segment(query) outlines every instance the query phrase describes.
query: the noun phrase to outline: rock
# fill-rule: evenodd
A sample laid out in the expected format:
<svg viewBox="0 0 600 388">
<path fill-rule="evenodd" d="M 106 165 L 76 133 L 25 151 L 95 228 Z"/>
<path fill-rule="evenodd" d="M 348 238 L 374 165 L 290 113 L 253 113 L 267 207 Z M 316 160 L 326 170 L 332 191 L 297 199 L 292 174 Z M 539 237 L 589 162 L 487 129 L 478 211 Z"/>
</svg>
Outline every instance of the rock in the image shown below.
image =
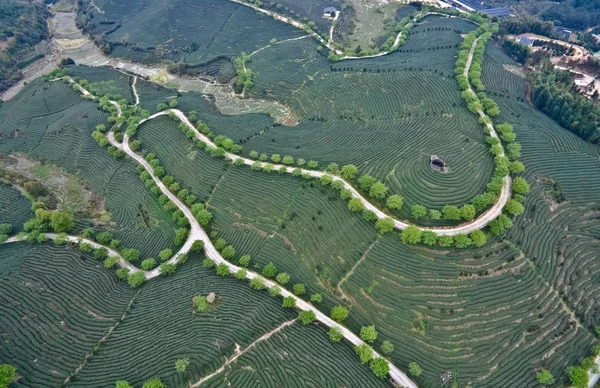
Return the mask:
<svg viewBox="0 0 600 388">
<path fill-rule="evenodd" d="M 207 298 L 206 299 L 208 303 L 212 304 L 212 302 L 213 304 L 216 298 L 216 294 L 212 292 L 207 296 Z"/>
</svg>

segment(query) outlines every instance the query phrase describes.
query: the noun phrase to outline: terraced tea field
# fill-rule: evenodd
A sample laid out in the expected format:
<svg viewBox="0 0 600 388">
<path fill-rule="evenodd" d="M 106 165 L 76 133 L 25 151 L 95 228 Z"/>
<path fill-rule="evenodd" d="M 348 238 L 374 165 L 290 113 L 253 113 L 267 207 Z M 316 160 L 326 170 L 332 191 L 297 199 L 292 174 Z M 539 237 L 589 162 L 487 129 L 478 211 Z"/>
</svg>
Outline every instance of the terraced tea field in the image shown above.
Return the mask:
<svg viewBox="0 0 600 388">
<path fill-rule="evenodd" d="M 93 191 L 106 199 L 105 208 L 111 215 L 112 224 L 107 227 L 121 243 L 121 246 L 139 249 L 144 257 L 156 257 L 159 251 L 168 247 L 173 248 L 174 230 L 178 228 L 153 195 L 148 192 L 132 164 L 112 158 L 89 136 L 97 124 L 107 124 L 108 115 L 98 110 L 95 103 L 84 100 L 66 84 L 62 82 L 43 83 L 39 81 L 29 85 L 14 99 L 3 105 L 0 111 L 1 129 L 3 140 L 0 144 L 0 152 L 23 152 L 38 160 L 53 163 L 64 168 L 67 172 L 79 175 Z"/>
<path fill-rule="evenodd" d="M 92 34 L 99 37 L 103 36 L 113 47 L 112 54 L 117 57 L 144 63 L 151 63 L 163 59 L 179 60 L 185 58 L 186 63 L 190 65 L 207 62 L 223 55 L 230 57 L 238 55 L 242 52 L 251 52 L 268 44 L 271 39 L 283 40 L 300 36 L 302 31 L 283 23 L 279 23 L 267 16 L 256 15 L 252 9 L 226 0 L 213 0 L 198 2 L 191 0 L 179 0 L 167 3 L 161 0 L 146 0 L 134 3 L 116 3 L 106 0 L 93 1 L 93 7 L 86 0 L 87 10 L 94 18 Z"/>
<path fill-rule="evenodd" d="M 94 230 L 110 230 L 123 247 L 138 248 L 145 259 L 166 248 L 188 252 L 194 240 L 203 242 L 204 254 L 190 252 L 186 260 L 168 256 L 174 275 L 158 270 L 134 273 L 150 275 L 140 288 L 129 287 L 90 255 L 73 246 L 12 242 L 0 245 L 0 362 L 15 365 L 21 377 L 15 386 L 111 386 L 123 378 L 136 387 L 157 376 L 169 387 L 213 387 L 236 386 L 285 387 L 392 386 L 392 378 L 379 379 L 361 362 L 353 348 L 364 326 L 375 325 L 378 335 L 370 341 L 378 352 L 388 340 L 396 348 L 388 356 L 393 380 L 421 387 L 440 387 L 440 376 L 449 371 L 456 386 L 536 386 L 536 373 L 544 367 L 554 375 L 557 387 L 570 384 L 565 369 L 591 354 L 600 320 L 598 253 L 600 249 L 600 149 L 575 137 L 526 103 L 526 86 L 510 59 L 490 40 L 484 54 L 482 81 L 502 112 L 492 123 L 510 122 L 516 130 L 531 192 L 524 202 L 525 210 L 506 234 L 495 236 L 485 228 L 488 242 L 477 248 L 450 248 L 402 243 L 409 225 L 394 223 L 391 232 L 382 233 L 344 201 L 320 171 L 289 168 L 268 172 L 269 167 L 231 153 L 215 157 L 219 151 L 203 149 L 219 141 L 191 124 L 195 115 L 216 135 L 223 135 L 242 145 L 242 157 L 254 151 L 318 160 L 321 170 L 330 162 L 357 165 L 360 174 L 371 174 L 404 198 L 404 206 L 393 215 L 411 221 L 410 206 L 418 203 L 437 210 L 448 204 L 462 205 L 485 190 L 495 165 L 477 116 L 467 109 L 454 74 L 455 58 L 464 35 L 477 27 L 463 19 L 429 16 L 415 26 L 400 51 L 381 57 L 330 63 L 312 38 L 267 45 L 269 40 L 301 37 L 303 31 L 227 0 L 161 2 L 146 0 L 137 5 L 102 0 L 84 5 L 93 35 L 112 43 L 113 55 L 149 63 L 168 58 L 213 69 L 227 66 L 228 58 L 259 49 L 247 64 L 254 72 L 253 84 L 244 94 L 283 102 L 298 114 L 298 126 L 282 126 L 263 114 L 222 115 L 213 96 L 172 90 L 107 68 L 67 67 L 68 74 L 88 81 L 76 85 L 71 78 L 49 82 L 35 81 L 0 108 L 0 153 L 19 152 L 66 169 L 104 198 L 109 217 Z M 33 215 L 30 202 L 11 186 L 0 185 L 0 223 L 12 223 L 16 232 Z M 340 344 L 329 340 L 328 326 L 338 327 L 327 315 L 338 303 L 349 309 Z M 270 262 L 290 279 L 280 278 L 285 306 L 291 299 L 299 310 L 284 308 L 276 290 L 258 290 L 273 285 L 265 268 Z M 284 1 L 288 14 L 313 16 L 326 2 L 314 0 L 306 8 Z M 111 119 L 89 94 L 120 94 L 128 103 L 109 102 Z M 194 311 L 194 296 L 217 294 L 205 312 Z M 139 107 L 156 114 L 137 126 L 135 93 L 139 94 Z M 434 171 L 429 164 L 434 153 L 450 166 L 447 172 Z M 187 243 L 174 245 L 175 230 L 189 223 Z M 123 127 L 104 133 L 95 126 L 111 121 L 125 121 Z M 94 139 L 106 142 L 127 157 L 112 158 Z M 213 217 L 206 223 L 196 213 L 201 202 Z M 251 256 L 247 271 L 237 266 L 243 254 Z M 75 235 L 91 221 L 78 219 Z M 176 370 L 175 362 L 187 358 L 185 370 Z M 177 209 L 174 217 L 161 205 L 166 203 Z M 356 193 L 349 192 L 363 206 L 370 204 Z M 120 259 L 119 268 L 138 269 Z M 438 233 L 460 230 L 435 228 Z M 423 373 L 414 373 L 416 361 Z"/>
<path fill-rule="evenodd" d="M 31 246 L 25 243 L 0 246 L 2 261 L 0 277 L 2 283 L 1 326 L 0 334 L 3 344 L 0 360 L 17 366 L 23 377 L 16 386 L 50 387 L 59 385 L 81 365 L 82 369 L 72 377 L 69 386 L 80 387 L 112 386 L 118 379 L 126 379 L 137 387 L 147 379 L 158 376 L 169 386 L 183 386 L 185 381 L 195 381 L 219 368 L 238 346 L 243 349 L 264 334 L 296 316 L 293 312 L 280 309 L 280 302 L 264 293 L 248 292 L 247 286 L 234 279 L 217 278 L 213 271 L 202 268 L 200 257 L 195 256 L 179 270 L 178 276 L 154 282 L 139 291 L 133 290 L 117 280 L 111 273 L 97 266 L 94 259 L 73 249 L 49 245 Z M 248 352 L 242 361 L 257 366 L 275 356 L 280 362 L 269 362 L 270 368 L 261 370 L 260 377 L 266 384 L 302 386 L 307 382 L 335 382 L 358 377 L 372 386 L 383 386 L 366 368 L 361 368 L 350 347 L 330 344 L 322 327 L 307 329 L 296 322 L 279 336 L 262 342 L 262 346 Z M 193 314 L 191 300 L 194 295 L 205 295 L 214 291 L 219 297 L 218 305 L 207 314 Z M 185 357 L 191 360 L 185 373 L 177 373 L 173 366 L 176 359 Z M 310 374 L 287 375 L 284 370 L 301 362 Z M 247 369 L 232 376 L 233 381 L 254 379 Z M 320 356 L 330 364 L 322 369 L 317 362 Z M 161 340 L 161 352 L 156 352 L 156 338 Z M 286 352 L 293 356 L 282 360 L 278 355 Z M 332 352 L 335 345 L 335 361 L 326 356 Z M 309 357 L 315 364 L 303 364 Z M 223 373 L 215 379 L 223 383 Z M 85 356 L 91 352 L 91 356 L 82 364 Z M 103 336 L 102 346 L 95 348 Z M 286 335 L 292 339 L 283 341 Z"/>
</svg>

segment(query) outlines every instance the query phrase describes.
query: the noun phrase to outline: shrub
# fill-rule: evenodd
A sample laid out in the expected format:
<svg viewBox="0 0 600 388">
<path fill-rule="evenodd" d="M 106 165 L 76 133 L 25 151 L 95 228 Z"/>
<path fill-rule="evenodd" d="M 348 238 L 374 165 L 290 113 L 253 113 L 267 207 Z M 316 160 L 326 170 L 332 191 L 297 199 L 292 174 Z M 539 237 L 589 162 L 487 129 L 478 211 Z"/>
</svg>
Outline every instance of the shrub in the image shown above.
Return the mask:
<svg viewBox="0 0 600 388">
<path fill-rule="evenodd" d="M 418 363 L 416 362 L 413 362 L 409 363 L 409 372 L 412 376 L 417 377 L 419 377 L 422 373 L 422 369 Z"/>
<path fill-rule="evenodd" d="M 128 283 L 131 287 L 135 288 L 141 286 L 146 280 L 145 274 L 143 272 L 139 271 L 132 274 L 129 274 L 128 279 Z"/>
<path fill-rule="evenodd" d="M 269 289 L 269 294 L 274 297 L 281 295 L 281 287 L 277 285 L 275 285 Z"/>
<path fill-rule="evenodd" d="M 390 354 L 393 352 L 394 348 L 393 344 L 388 340 L 384 340 L 386 341 L 383 341 L 380 348 L 382 353 L 388 355 L 386 354 Z"/>
<path fill-rule="evenodd" d="M 141 268 L 144 270 L 149 270 L 155 267 L 156 266 L 156 262 L 155 259 L 151 258 L 149 258 L 144 260 L 143 260 L 141 264 Z"/>
<path fill-rule="evenodd" d="M 145 381 L 142 387 L 143 388 L 166 388 L 166 387 L 158 377 Z"/>
<path fill-rule="evenodd" d="M 208 310 L 209 306 L 206 296 L 197 296 L 193 297 L 193 307 L 196 312 L 201 312 L 199 313 L 205 312 Z"/>
<path fill-rule="evenodd" d="M 285 284 L 289 282 L 290 278 L 290 277 L 287 273 L 283 272 L 281 273 L 279 273 L 276 277 L 276 281 L 281 284 Z"/>
<path fill-rule="evenodd" d="M 359 355 L 360 361 L 363 365 L 367 363 L 372 359 L 373 359 L 373 352 L 369 345 L 365 344 L 363 344 L 359 346 L 355 346 L 355 352 Z"/>
<path fill-rule="evenodd" d="M 128 279 L 130 270 L 127 268 L 119 268 L 118 270 L 117 268 L 116 274 L 117 278 L 121 279 L 119 280 L 124 280 Z"/>
<path fill-rule="evenodd" d="M 331 311 L 330 316 L 334 321 L 341 323 L 347 318 L 348 314 L 348 312 L 347 308 L 341 305 L 336 305 L 338 306 L 333 307 Z"/>
<path fill-rule="evenodd" d="M 400 196 L 395 194 L 387 198 L 386 205 L 389 209 L 401 209 L 403 205 L 403 198 Z"/>
<path fill-rule="evenodd" d="M 387 217 L 386 218 L 380 219 L 376 222 L 376 227 L 378 230 L 380 234 L 383 234 L 393 231 L 394 227 L 394 222 L 391 218 Z"/>
<path fill-rule="evenodd" d="M 340 342 L 340 341 L 343 337 L 342 331 L 337 327 L 331 327 L 328 333 L 330 340 L 334 342 Z"/>
<path fill-rule="evenodd" d="M 536 377 L 539 384 L 546 385 L 550 385 L 554 384 L 554 378 L 552 374 L 548 371 L 549 370 L 543 369 L 536 373 Z"/>
<path fill-rule="evenodd" d="M 270 262 L 263 268 L 262 275 L 265 277 L 269 279 L 273 278 L 277 272 L 276 267 L 272 262 Z"/>
<path fill-rule="evenodd" d="M 6 364 L 2 364 L 1 366 L 0 364 L 0 388 L 2 388 L 6 387 L 15 380 L 16 374 L 16 368 L 10 365 Z"/>
<path fill-rule="evenodd" d="M 415 244 L 416 244 L 420 242 L 422 237 L 422 233 L 420 229 L 419 229 L 415 226 L 409 226 L 403 230 L 401 234 L 401 239 L 404 243 Z"/>
<path fill-rule="evenodd" d="M 422 218 L 427 215 L 427 210 L 424 206 L 414 204 L 416 205 L 412 205 L 411 210 L 411 214 L 415 219 L 419 219 Z"/>
<path fill-rule="evenodd" d="M 230 271 L 228 266 L 226 264 L 222 263 L 216 267 L 216 272 L 218 276 L 226 276 L 230 275 Z"/>
<path fill-rule="evenodd" d="M 377 337 L 378 334 L 373 324 L 370 326 L 366 326 L 361 328 L 360 335 L 361 339 L 366 342 L 372 343 Z"/>
<path fill-rule="evenodd" d="M 322 302 L 323 298 L 321 294 L 312 294 L 310 297 L 310 301 L 314 303 L 318 303 Z"/>
<path fill-rule="evenodd" d="M 389 366 L 388 361 L 383 358 L 380 357 L 375 359 L 371 360 L 370 364 L 370 368 L 374 375 L 379 378 L 384 378 L 388 375 L 389 371 Z"/>
<path fill-rule="evenodd" d="M 257 290 L 261 290 L 266 288 L 266 286 L 264 280 L 258 277 L 254 277 L 250 282 L 250 287 Z"/>
<path fill-rule="evenodd" d="M 161 261 L 166 261 L 173 256 L 173 254 L 172 250 L 167 248 L 161 251 L 160 250 L 159 257 L 160 257 Z"/>
<path fill-rule="evenodd" d="M 296 283 L 298 284 L 294 284 L 293 289 L 293 293 L 296 295 L 303 295 L 305 292 L 305 285 L 300 283 Z"/>
<path fill-rule="evenodd" d="M 203 261 L 203 266 L 207 268 L 213 268 L 215 266 L 215 262 L 211 259 L 209 258 L 205 258 Z"/>
<path fill-rule="evenodd" d="M 250 255 L 243 255 L 239 260 L 239 265 L 244 267 L 248 267 L 249 263 L 251 259 Z"/>
<path fill-rule="evenodd" d="M 182 359 L 178 359 L 175 363 L 175 367 L 176 371 L 181 373 L 185 371 L 190 362 L 189 358 L 184 358 Z"/>
<path fill-rule="evenodd" d="M 301 311 L 298 318 L 303 325 L 307 325 L 313 322 L 316 318 L 316 317 L 315 313 L 311 310 L 307 310 L 305 311 Z"/>
<path fill-rule="evenodd" d="M 360 211 L 364 209 L 364 205 L 362 201 L 358 198 L 353 198 L 349 201 L 348 206 L 348 207 L 351 211 L 356 212 Z"/>
<path fill-rule="evenodd" d="M 167 263 L 162 263 L 159 267 L 159 273 L 164 276 L 169 275 L 175 272 L 176 268 L 176 266 L 175 264 Z"/>
</svg>

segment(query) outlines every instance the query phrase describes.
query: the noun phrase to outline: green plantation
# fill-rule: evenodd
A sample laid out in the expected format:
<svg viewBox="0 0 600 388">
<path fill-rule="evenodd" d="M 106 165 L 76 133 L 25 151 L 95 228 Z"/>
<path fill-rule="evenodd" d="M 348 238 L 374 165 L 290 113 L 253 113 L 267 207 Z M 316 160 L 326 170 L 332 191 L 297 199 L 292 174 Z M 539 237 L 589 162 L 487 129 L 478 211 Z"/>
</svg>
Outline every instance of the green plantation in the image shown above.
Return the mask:
<svg viewBox="0 0 600 388">
<path fill-rule="evenodd" d="M 37 161 L 61 166 L 102 199 L 103 219 L 72 218 L 45 210 L 8 183 L 0 182 L 0 235 L 3 240 L 22 231 L 69 232 L 45 243 L 42 232 L 25 241 L 0 244 L 0 280 L 4 303 L 0 303 L 0 363 L 17 367 L 17 386 L 111 387 L 159 387 L 156 378 L 169 387 L 219 387 L 234 386 L 287 387 L 392 386 L 387 359 L 420 387 L 438 387 L 442 376 L 452 373 L 451 386 L 536 386 L 538 380 L 568 386 L 578 373 L 584 376 L 598 354 L 600 252 L 600 149 L 570 133 L 527 103 L 526 81 L 510 70 L 513 62 L 489 36 L 494 25 L 479 26 L 467 20 L 431 14 L 415 23 L 399 50 L 384 56 L 332 62 L 314 39 L 283 40 L 304 36 L 302 30 L 229 0 L 121 3 L 97 0 L 82 2 L 77 21 L 108 53 L 128 60 L 151 63 L 168 58 L 230 80 L 231 58 L 251 54 L 244 63 L 253 73 L 243 92 L 248 96 L 276 100 L 288 106 L 299 118 L 296 126 L 280 125 L 264 114 L 224 115 L 209 94 L 176 91 L 113 69 L 70 65 L 25 87 L 16 97 L 0 106 L 0 154 L 21 153 Z M 502 215 L 468 234 L 437 235 L 480 216 L 496 201 L 510 172 L 513 184 Z M 306 7 L 284 0 L 262 7 L 307 21 L 321 17 L 322 8 L 339 2 L 310 0 Z M 351 345 L 348 333 L 328 323 L 322 312 L 366 343 Z M 443 162 L 443 171 L 432 168 L 433 154 Z M 313 30 L 321 33 L 328 24 L 320 19 Z M 374 349 L 386 358 L 372 359 Z M 475 53 L 468 69 L 466 58 Z"/>
</svg>

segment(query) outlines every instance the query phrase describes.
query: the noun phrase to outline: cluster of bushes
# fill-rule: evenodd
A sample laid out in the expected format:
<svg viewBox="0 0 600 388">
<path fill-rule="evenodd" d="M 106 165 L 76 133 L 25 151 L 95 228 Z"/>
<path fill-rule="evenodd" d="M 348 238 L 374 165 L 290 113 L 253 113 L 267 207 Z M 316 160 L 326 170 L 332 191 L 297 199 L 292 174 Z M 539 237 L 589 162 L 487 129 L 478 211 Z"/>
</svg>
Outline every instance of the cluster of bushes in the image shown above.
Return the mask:
<svg viewBox="0 0 600 388">
<path fill-rule="evenodd" d="M 235 58 L 236 72 L 237 76 L 236 83 L 236 87 L 239 92 L 251 88 L 253 84 L 252 78 L 253 76 L 253 72 L 250 68 L 246 67 L 246 63 L 250 61 L 251 57 L 244 52 L 243 51 L 239 57 Z"/>
</svg>

